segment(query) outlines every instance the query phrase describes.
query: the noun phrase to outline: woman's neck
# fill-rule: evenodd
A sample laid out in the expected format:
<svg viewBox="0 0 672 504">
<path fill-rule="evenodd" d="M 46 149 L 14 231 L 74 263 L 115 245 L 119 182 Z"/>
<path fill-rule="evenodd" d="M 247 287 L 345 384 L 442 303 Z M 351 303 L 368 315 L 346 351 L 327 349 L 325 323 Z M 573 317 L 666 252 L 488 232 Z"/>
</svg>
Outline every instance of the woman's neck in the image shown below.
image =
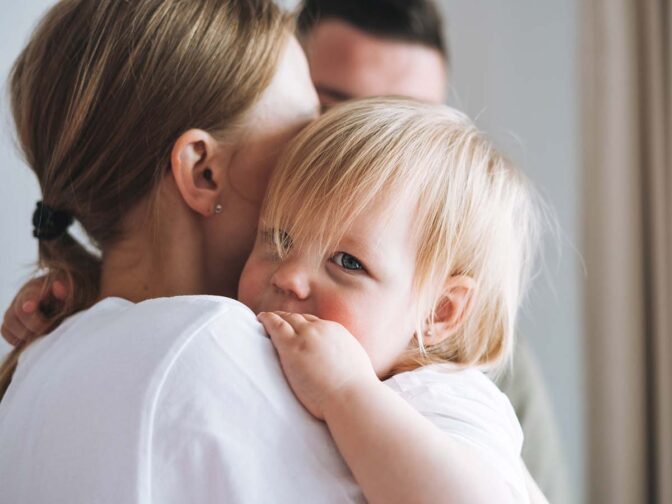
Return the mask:
<svg viewBox="0 0 672 504">
<path fill-rule="evenodd" d="M 126 250 L 117 250 L 105 254 L 102 267 L 100 297 L 120 297 L 133 302 L 139 302 L 147 299 L 172 296 L 204 293 L 203 283 L 200 279 L 200 272 L 193 266 L 196 262 L 187 260 L 182 263 L 174 260 L 175 254 L 168 254 L 169 257 L 136 253 L 132 253 L 132 248 L 122 247 Z"/>
<path fill-rule="evenodd" d="M 170 210 L 162 208 L 159 213 L 161 222 L 150 223 L 146 209 L 140 208 L 130 212 L 127 222 L 136 223 L 126 226 L 125 238 L 103 251 L 100 297 L 119 297 L 135 302 L 153 298 L 207 293 L 206 273 L 204 268 L 202 234 L 196 217 L 178 208 Z"/>
</svg>

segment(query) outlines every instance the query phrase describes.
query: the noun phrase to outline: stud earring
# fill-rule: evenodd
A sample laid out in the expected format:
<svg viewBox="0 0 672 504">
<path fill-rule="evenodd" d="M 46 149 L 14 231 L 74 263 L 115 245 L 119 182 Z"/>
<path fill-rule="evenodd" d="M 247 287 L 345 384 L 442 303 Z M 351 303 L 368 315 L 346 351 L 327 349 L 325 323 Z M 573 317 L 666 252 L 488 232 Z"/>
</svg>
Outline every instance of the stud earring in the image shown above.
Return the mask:
<svg viewBox="0 0 672 504">
<path fill-rule="evenodd" d="M 214 208 L 214 212 L 215 214 L 219 214 L 221 213 L 223 209 L 221 205 L 222 204 L 216 204 Z"/>
</svg>

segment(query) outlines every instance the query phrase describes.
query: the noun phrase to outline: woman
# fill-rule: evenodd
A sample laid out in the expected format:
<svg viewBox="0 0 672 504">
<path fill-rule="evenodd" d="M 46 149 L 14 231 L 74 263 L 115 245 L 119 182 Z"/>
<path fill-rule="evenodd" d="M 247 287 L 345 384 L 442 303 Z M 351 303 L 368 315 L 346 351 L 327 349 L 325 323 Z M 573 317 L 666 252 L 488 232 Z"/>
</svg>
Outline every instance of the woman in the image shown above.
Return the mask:
<svg viewBox="0 0 672 504">
<path fill-rule="evenodd" d="M 302 52 L 289 31 L 291 22 L 268 0 L 63 0 L 48 12 L 14 66 L 11 79 L 12 107 L 23 152 L 39 180 L 44 198 L 33 216 L 41 263 L 52 275 L 77 282 L 76 298 L 66 298 L 60 319 L 78 311 L 47 337 L 16 349 L 2 368 L 2 400 L 0 407 L 0 484 L 3 502 L 350 502 L 362 497 L 336 451 L 325 428 L 300 407 L 284 382 L 272 347 L 249 310 L 229 298 L 185 295 L 206 293 L 233 297 L 244 261 L 253 243 L 260 200 L 279 147 L 317 113 L 318 105 Z M 74 217 L 103 252 L 100 261 L 80 246 L 66 230 Z"/>
</svg>

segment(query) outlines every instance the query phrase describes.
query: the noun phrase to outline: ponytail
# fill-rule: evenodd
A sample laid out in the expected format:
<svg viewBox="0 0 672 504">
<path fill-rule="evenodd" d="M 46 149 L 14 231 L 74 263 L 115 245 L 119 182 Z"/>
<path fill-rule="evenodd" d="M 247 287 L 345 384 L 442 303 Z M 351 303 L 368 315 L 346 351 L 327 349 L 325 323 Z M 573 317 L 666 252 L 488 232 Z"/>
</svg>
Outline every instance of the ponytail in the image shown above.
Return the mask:
<svg viewBox="0 0 672 504">
<path fill-rule="evenodd" d="M 77 312 L 90 307 L 99 296 L 101 264 L 99 258 L 88 250 L 68 233 L 64 233 L 57 237 L 49 240 L 40 240 L 38 264 L 41 270 L 47 271 L 44 283 L 45 289 L 58 279 L 65 284 L 67 293 L 66 298 L 57 303 L 49 302 L 40 306 L 43 315 L 47 317 L 54 327 L 60 324 L 64 319 Z M 12 350 L 0 367 L 0 402 L 4 396 L 6 391 L 10 384 L 21 354 L 33 340 L 24 342 Z"/>
</svg>

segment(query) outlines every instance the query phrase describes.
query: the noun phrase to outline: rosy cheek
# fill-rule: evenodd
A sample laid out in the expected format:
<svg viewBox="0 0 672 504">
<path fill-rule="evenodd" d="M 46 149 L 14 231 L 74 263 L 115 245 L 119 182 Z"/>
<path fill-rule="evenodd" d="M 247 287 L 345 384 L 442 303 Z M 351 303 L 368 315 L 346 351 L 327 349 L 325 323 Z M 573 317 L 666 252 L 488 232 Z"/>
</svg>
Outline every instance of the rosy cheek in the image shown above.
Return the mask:
<svg viewBox="0 0 672 504">
<path fill-rule="evenodd" d="M 322 319 L 335 321 L 342 325 L 357 339 L 365 346 L 366 335 L 368 331 L 368 327 L 366 323 L 369 318 L 364 310 L 361 308 L 364 304 L 350 301 L 338 300 L 331 299 L 329 303 L 319 306 L 315 315 Z"/>
</svg>

